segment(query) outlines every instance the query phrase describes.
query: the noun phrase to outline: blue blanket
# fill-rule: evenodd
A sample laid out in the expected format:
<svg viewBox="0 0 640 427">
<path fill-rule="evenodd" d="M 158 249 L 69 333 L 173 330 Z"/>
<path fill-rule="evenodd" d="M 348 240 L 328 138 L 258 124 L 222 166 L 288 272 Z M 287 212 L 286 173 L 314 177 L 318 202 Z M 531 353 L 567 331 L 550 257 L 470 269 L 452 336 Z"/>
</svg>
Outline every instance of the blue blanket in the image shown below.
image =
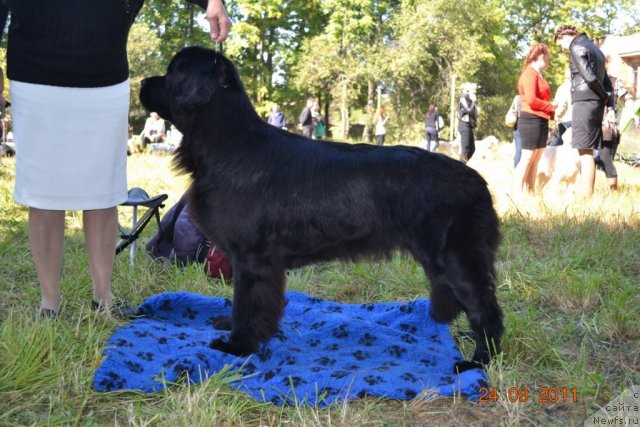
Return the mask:
<svg viewBox="0 0 640 427">
<path fill-rule="evenodd" d="M 422 299 L 404 303 L 342 304 L 326 301 L 296 292 L 286 292 L 287 304 L 281 324 L 281 332 L 260 348 L 259 352 L 246 358 L 239 358 L 207 347 L 211 340 L 230 332 L 215 330 L 212 325 L 216 316 L 230 315 L 232 302 L 228 299 L 187 293 L 166 293 L 151 297 L 141 305 L 141 310 L 148 316 L 135 319 L 114 333 L 104 351 L 105 359 L 95 373 L 94 388 L 99 391 L 138 390 L 150 393 L 161 390 L 187 373 L 190 382 L 199 383 L 223 369 L 241 370 L 243 376 L 229 384 L 258 400 L 282 405 L 296 402 L 322 406 L 367 395 L 406 400 L 414 398 L 423 391 L 442 395 L 463 394 L 472 399 L 479 398 L 479 388 L 487 385 L 484 371 L 477 369 L 454 375 L 453 364 L 462 359 L 446 324 L 436 323 L 429 315 L 430 301 Z"/>
</svg>

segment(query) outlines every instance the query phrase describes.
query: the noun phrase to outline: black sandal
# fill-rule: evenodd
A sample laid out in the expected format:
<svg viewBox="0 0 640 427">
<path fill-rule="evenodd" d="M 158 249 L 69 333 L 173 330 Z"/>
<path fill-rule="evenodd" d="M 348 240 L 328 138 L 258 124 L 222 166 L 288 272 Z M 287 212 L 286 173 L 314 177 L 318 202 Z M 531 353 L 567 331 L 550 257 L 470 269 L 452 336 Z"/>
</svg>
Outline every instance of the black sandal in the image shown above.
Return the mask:
<svg viewBox="0 0 640 427">
<path fill-rule="evenodd" d="M 58 311 L 56 311 L 52 309 L 44 308 L 40 308 L 38 312 L 37 317 L 39 319 L 48 319 L 53 320 L 57 318 L 59 314 Z"/>
<path fill-rule="evenodd" d="M 101 303 L 92 300 L 92 310 L 99 312 L 107 312 L 112 316 L 116 318 L 123 319 L 128 319 L 133 318 L 139 316 L 138 309 L 120 300 L 113 300 L 110 304 L 106 306 Z"/>
</svg>

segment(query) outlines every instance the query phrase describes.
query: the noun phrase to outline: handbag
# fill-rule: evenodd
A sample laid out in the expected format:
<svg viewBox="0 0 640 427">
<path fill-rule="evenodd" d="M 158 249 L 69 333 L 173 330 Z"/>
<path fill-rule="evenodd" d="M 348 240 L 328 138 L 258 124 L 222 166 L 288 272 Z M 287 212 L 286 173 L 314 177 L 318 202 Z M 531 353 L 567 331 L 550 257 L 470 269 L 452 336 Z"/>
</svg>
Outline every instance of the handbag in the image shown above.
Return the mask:
<svg viewBox="0 0 640 427">
<path fill-rule="evenodd" d="M 566 125 L 562 123 L 558 123 L 550 132 L 547 141 L 547 146 L 551 146 L 554 147 L 563 145 L 564 141 L 563 142 L 562 136 L 567 129 Z M 562 125 L 562 129 L 560 128 Z"/>
<path fill-rule="evenodd" d="M 511 108 L 510 107 L 505 117 L 505 125 L 511 128 L 515 127 L 516 124 L 518 119 L 518 115 L 517 111 Z"/>
</svg>

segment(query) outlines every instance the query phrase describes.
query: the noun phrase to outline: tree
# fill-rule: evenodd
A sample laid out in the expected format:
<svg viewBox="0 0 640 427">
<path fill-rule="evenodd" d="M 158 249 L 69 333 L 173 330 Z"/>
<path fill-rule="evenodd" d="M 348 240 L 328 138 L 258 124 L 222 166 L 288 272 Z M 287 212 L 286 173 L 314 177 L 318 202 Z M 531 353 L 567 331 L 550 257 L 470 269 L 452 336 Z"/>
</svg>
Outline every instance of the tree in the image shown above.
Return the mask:
<svg viewBox="0 0 640 427">
<path fill-rule="evenodd" d="M 132 124 L 137 124 L 143 120 L 146 115 L 146 113 L 139 100 L 140 83 L 143 78 L 164 73 L 164 65 L 165 61 L 160 52 L 161 40 L 148 25 L 141 23 L 135 23 L 130 31 L 127 52 L 129 61 L 131 90 L 130 113 L 130 120 Z"/>
<path fill-rule="evenodd" d="M 549 68 L 545 72 L 545 77 L 554 90 L 563 81 L 564 72 L 568 66 L 569 60 L 568 55 L 553 43 L 553 36 L 558 25 L 573 25 L 593 39 L 600 38 L 609 34 L 632 33 L 640 31 L 640 20 L 637 10 L 640 3 L 636 0 L 621 0 L 614 2 L 603 2 L 599 0 L 526 0 L 522 1 L 510 0 L 501 0 L 496 6 L 506 11 L 506 18 L 505 35 L 517 49 L 515 53 L 518 58 L 523 59 L 531 44 L 537 42 L 545 42 L 551 49 L 551 59 Z M 519 72 L 518 68 L 514 67 L 513 72 Z M 507 109 L 506 100 L 503 111 Z"/>
<path fill-rule="evenodd" d="M 324 107 L 327 120 L 331 109 L 339 112 L 338 136 L 345 139 L 353 121 L 363 123 L 362 139 L 369 140 L 377 89 L 381 90 L 384 101 L 395 116 L 388 129 L 396 140 L 415 140 L 419 128 L 422 137 L 422 117 L 429 103 L 437 103 L 445 117 L 454 75 L 457 82 L 472 81 L 480 84 L 481 119 L 478 131 L 480 135 L 494 134 L 506 136 L 508 130 L 502 124 L 502 119 L 515 93 L 522 60 L 532 42 L 545 42 L 552 48 L 552 62 L 545 74 L 553 89 L 557 86 L 568 63 L 567 55 L 552 43 L 553 30 L 561 23 L 573 23 L 593 38 L 612 32 L 638 31 L 640 22 L 633 12 L 638 0 L 603 3 L 599 0 L 460 0 L 281 0 L 237 0 L 228 3 L 228 11 L 235 24 L 229 39 L 224 45 L 225 52 L 236 64 L 249 94 L 260 113 L 266 115 L 272 102 L 278 102 L 290 118 L 298 115 L 300 103 L 308 94 L 316 97 Z M 161 43 L 158 49 L 165 65 L 176 50 L 187 44 L 210 45 L 206 23 L 199 8 L 181 0 L 148 0 L 139 19 L 155 32 Z"/>
<path fill-rule="evenodd" d="M 158 48 L 162 58 L 167 62 L 180 48 L 190 45 L 212 45 L 208 33 L 208 26 L 204 19 L 204 10 L 198 6 L 183 0 L 147 0 L 138 17 L 137 21 L 145 24 L 155 32 L 161 43 Z"/>
<path fill-rule="evenodd" d="M 366 110 L 365 117 L 372 118 L 376 83 L 381 79 L 380 52 L 389 32 L 386 23 L 389 19 L 392 7 L 398 1 L 380 0 L 326 0 L 321 4 L 329 18 L 323 33 L 303 45 L 303 53 L 296 69 L 296 87 L 301 88 L 311 88 L 318 92 L 339 100 L 340 118 L 338 137 L 347 138 L 350 124 L 350 112 L 353 102 L 365 100 Z M 370 120 L 365 120 L 363 139 L 368 140 Z"/>
<path fill-rule="evenodd" d="M 236 23 L 226 47 L 226 52 L 236 63 L 245 82 L 246 87 L 251 97 L 257 105 L 259 112 L 266 114 L 269 108 L 268 103 L 284 98 L 279 92 L 286 88 L 291 77 L 290 68 L 298 59 L 298 53 L 304 40 L 316 34 L 322 26 L 324 17 L 317 1 L 295 0 L 238 0 L 230 4 L 229 11 Z"/>
<path fill-rule="evenodd" d="M 453 77 L 459 82 L 464 81 L 478 82 L 483 88 L 482 92 L 494 97 L 494 92 L 503 92 L 498 88 L 484 85 L 495 84 L 491 79 L 505 77 L 494 64 L 510 65 L 509 56 L 512 52 L 502 34 L 504 16 L 493 1 L 472 0 L 461 2 L 453 2 L 446 0 L 435 0 L 428 2 L 405 0 L 393 21 L 397 45 L 388 47 L 387 79 L 395 98 L 395 110 L 399 127 L 412 133 L 416 131 L 410 124 L 421 120 L 428 104 L 448 105 Z M 404 139 L 415 138 L 412 134 L 399 136 Z M 491 121 L 481 121 L 481 126 L 491 125 Z M 489 65 L 492 69 L 491 73 L 484 72 Z M 506 81 L 513 82 L 513 76 Z M 506 84 L 502 81 L 496 85 Z"/>
</svg>

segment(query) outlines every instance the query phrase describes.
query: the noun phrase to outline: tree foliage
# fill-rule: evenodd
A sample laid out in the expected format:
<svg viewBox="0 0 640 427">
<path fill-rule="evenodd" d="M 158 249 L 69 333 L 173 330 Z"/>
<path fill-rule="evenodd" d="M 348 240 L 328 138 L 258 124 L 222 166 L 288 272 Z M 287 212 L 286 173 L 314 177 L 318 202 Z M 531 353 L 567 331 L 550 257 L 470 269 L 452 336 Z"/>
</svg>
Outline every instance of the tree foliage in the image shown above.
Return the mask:
<svg viewBox="0 0 640 427">
<path fill-rule="evenodd" d="M 410 142 L 422 137 L 422 118 L 429 104 L 436 103 L 447 119 L 452 88 L 458 96 L 460 82 L 471 81 L 480 84 L 479 99 L 480 112 L 479 136 L 491 134 L 507 136 L 508 131 L 502 124 L 502 118 L 515 92 L 522 61 L 530 45 L 535 42 L 546 42 L 552 49 L 551 64 L 545 75 L 554 90 L 560 83 L 569 58 L 552 43 L 553 31 L 559 24 L 573 24 L 593 38 L 611 34 L 630 34 L 640 31 L 640 19 L 637 10 L 639 0 L 604 2 L 600 0 L 345 0 L 233 0 L 226 3 L 234 24 L 230 38 L 224 45 L 225 52 L 236 64 L 247 89 L 259 112 L 265 116 L 272 102 L 280 103 L 293 125 L 307 95 L 316 97 L 340 139 L 349 136 L 370 140 L 374 109 L 380 101 L 392 117 L 387 128 L 391 141 Z M 190 44 L 211 45 L 202 8 L 182 0 L 147 0 L 130 35 L 128 54 L 131 66 L 132 98 L 132 121 L 144 116 L 137 97 L 139 82 L 143 77 L 161 72 L 177 49 Z M 359 134 L 348 133 L 355 125 L 361 125 Z"/>
<path fill-rule="evenodd" d="M 364 104 L 364 140 L 370 139 L 370 120 L 373 116 L 375 88 L 380 85 L 384 59 L 382 55 L 384 44 L 388 41 L 391 29 L 388 23 L 392 9 L 400 3 L 393 0 L 327 0 L 323 4 L 325 14 L 329 17 L 322 33 L 307 41 L 303 47 L 303 53 L 297 66 L 294 70 L 296 75 L 294 82 L 297 88 L 311 90 L 322 101 L 323 96 L 326 104 L 334 99 L 338 100 L 336 108 L 341 113 L 337 128 L 339 137 L 343 138 L 347 137 L 350 123 L 350 111 L 353 104 Z"/>
<path fill-rule="evenodd" d="M 130 120 L 134 126 L 136 132 L 140 130 L 137 127 L 147 113 L 141 105 L 138 95 L 139 93 L 141 80 L 146 76 L 164 74 L 164 62 L 163 57 L 160 52 L 161 39 L 145 23 L 140 23 L 132 28 L 129 35 L 128 48 L 128 54 L 130 73 L 131 95 Z"/>
<path fill-rule="evenodd" d="M 279 102 L 287 105 L 287 99 L 284 95 L 293 95 L 288 86 L 291 74 L 291 67 L 298 62 L 300 48 L 304 40 L 313 37 L 323 25 L 325 16 L 317 1 L 297 0 L 238 0 L 229 4 L 229 11 L 235 22 L 232 36 L 226 44 L 226 53 L 236 62 L 248 91 L 256 103 L 259 111 L 267 113 L 270 102 Z M 297 94 L 298 98 L 305 94 Z"/>
</svg>

